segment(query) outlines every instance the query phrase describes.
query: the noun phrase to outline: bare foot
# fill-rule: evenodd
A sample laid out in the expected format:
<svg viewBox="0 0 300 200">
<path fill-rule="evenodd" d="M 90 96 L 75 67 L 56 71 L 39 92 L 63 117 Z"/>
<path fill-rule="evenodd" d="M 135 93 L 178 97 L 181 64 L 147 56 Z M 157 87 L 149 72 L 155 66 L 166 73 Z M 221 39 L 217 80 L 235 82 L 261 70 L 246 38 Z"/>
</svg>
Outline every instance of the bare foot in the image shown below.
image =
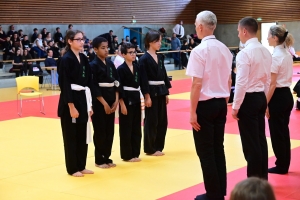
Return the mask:
<svg viewBox="0 0 300 200">
<path fill-rule="evenodd" d="M 84 176 L 81 172 L 77 172 L 71 175 L 74 177 L 84 177 Z"/>
<path fill-rule="evenodd" d="M 134 158 L 135 160 L 135 162 L 140 162 L 142 160 L 139 158 Z"/>
<path fill-rule="evenodd" d="M 90 170 L 86 169 L 85 169 L 80 172 L 83 174 L 94 174 L 94 172 Z"/>
<path fill-rule="evenodd" d="M 152 154 L 148 154 L 146 155 L 155 156 L 161 156 L 165 155 L 161 153 L 163 152 L 157 151 L 156 152 Z"/>
<path fill-rule="evenodd" d="M 116 167 L 116 164 L 112 163 L 111 163 L 106 164 L 110 167 Z"/>
<path fill-rule="evenodd" d="M 99 165 L 95 164 L 95 166 L 100 168 L 105 169 L 110 168 L 110 166 L 106 164 Z"/>
<path fill-rule="evenodd" d="M 163 155 L 164 155 L 166 154 L 160 151 L 157 152 L 159 152 Z"/>
</svg>

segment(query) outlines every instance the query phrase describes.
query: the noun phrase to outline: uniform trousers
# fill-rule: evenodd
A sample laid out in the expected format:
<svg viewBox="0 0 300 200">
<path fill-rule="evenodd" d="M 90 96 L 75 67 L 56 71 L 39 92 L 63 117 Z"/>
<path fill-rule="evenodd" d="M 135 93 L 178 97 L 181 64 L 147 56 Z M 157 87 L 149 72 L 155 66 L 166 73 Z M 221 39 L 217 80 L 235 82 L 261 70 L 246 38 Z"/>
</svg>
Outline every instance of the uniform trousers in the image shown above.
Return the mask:
<svg viewBox="0 0 300 200">
<path fill-rule="evenodd" d="M 138 158 L 140 154 L 141 142 L 142 135 L 141 132 L 141 106 L 140 104 L 136 104 L 134 105 L 126 105 L 127 111 L 127 115 L 122 114 L 120 108 L 119 115 L 119 126 L 120 144 L 120 148 L 121 158 L 124 160 L 129 160 L 133 158 Z"/>
<path fill-rule="evenodd" d="M 226 170 L 226 165 L 224 149 L 223 143 L 224 141 L 224 132 L 226 120 L 227 111 L 227 107 L 225 98 L 214 98 L 204 101 L 199 101 L 197 107 L 196 114 L 197 112 L 197 121 L 202 128 L 198 131 L 193 129 L 193 133 L 196 150 L 197 154 L 199 158 L 203 174 L 204 183 L 206 191 L 206 195 L 211 199 L 223 199 L 226 194 L 227 181 Z"/>
<path fill-rule="evenodd" d="M 265 132 L 265 113 L 267 106 L 267 102 L 266 97 L 264 92 L 254 92 L 252 93 L 246 93 L 238 113 L 238 125 L 240 133 L 244 156 L 247 162 L 247 176 L 250 177 L 254 176 L 262 178 L 268 180 L 268 152 L 266 139 Z"/>
<path fill-rule="evenodd" d="M 276 157 L 276 161 L 275 164 L 277 169 L 282 172 L 287 173 L 290 165 L 291 153 L 290 134 L 288 125 L 289 125 L 291 111 L 293 107 L 293 97 L 289 87 L 285 87 L 283 88 L 276 88 L 272 97 L 268 105 L 269 107 L 270 118 L 268 119 L 273 150 Z"/>
<path fill-rule="evenodd" d="M 64 116 L 61 116 L 61 125 L 63 136 L 65 155 L 65 159 L 67 172 L 71 175 L 79 171 L 80 171 L 84 170 L 86 166 L 86 162 L 88 146 L 86 143 L 86 130 L 87 124 L 86 122 L 82 123 L 72 123 L 72 118 L 69 116 L 62 115 Z"/>
<path fill-rule="evenodd" d="M 92 122 L 94 130 L 94 134 L 93 138 L 95 149 L 95 163 L 98 165 L 113 163 L 113 161 L 109 158 L 111 154 L 112 147 L 114 134 L 114 128 L 115 112 L 110 114 L 106 114 L 104 108 L 104 107 L 97 99 L 93 104 L 94 113 L 92 116 Z M 111 102 L 107 102 L 110 107 L 111 107 L 114 102 L 115 101 Z"/>
<path fill-rule="evenodd" d="M 162 96 L 157 96 L 151 97 L 152 102 L 152 106 L 150 107 L 145 107 L 144 131 L 144 152 L 148 154 L 152 154 L 156 152 L 157 151 L 163 151 L 165 143 L 165 138 L 167 129 L 168 121 L 167 117 L 166 96 L 164 95 Z"/>
</svg>

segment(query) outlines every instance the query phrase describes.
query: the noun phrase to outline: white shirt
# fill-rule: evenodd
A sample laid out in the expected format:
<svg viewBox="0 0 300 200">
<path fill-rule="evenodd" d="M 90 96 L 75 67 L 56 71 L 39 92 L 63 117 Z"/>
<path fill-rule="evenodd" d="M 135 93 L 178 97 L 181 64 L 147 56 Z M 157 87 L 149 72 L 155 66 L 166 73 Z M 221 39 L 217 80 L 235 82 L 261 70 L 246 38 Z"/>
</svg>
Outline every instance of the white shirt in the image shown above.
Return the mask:
<svg viewBox="0 0 300 200">
<path fill-rule="evenodd" d="M 216 39 L 214 35 L 209 35 L 211 36 L 204 37 L 199 45 L 192 50 L 187 67 L 186 75 L 193 77 L 202 78 L 202 87 L 200 93 L 199 101 L 203 101 L 208 100 L 214 98 L 224 98 L 229 97 L 230 93 L 229 90 L 228 81 L 231 74 L 232 59 L 233 57 L 231 53 L 228 48 L 222 43 Z"/>
<path fill-rule="evenodd" d="M 233 109 L 239 109 L 244 99 L 246 93 L 260 92 L 264 91 L 266 95 L 270 85 L 272 57 L 268 49 L 264 47 L 261 43 L 259 43 L 257 38 L 250 38 L 245 44 L 245 48 L 237 54 L 236 61 L 237 70 L 236 79 L 235 92 L 233 105 Z"/>
<path fill-rule="evenodd" d="M 286 87 L 290 87 L 291 83 L 292 85 L 293 65 L 293 60 L 291 55 L 283 45 L 279 45 L 274 48 L 273 56 L 272 54 L 272 59 L 271 72 L 277 74 L 276 86 L 277 88 Z"/>
<path fill-rule="evenodd" d="M 40 47 L 43 47 L 43 43 L 42 39 L 37 38 L 32 45 L 32 47 L 36 47 L 37 46 L 38 48 L 37 43 L 38 43 Z"/>
<path fill-rule="evenodd" d="M 296 53 L 294 48 L 291 46 L 290 48 L 289 46 L 289 51 L 291 55 L 296 57 L 297 59 L 299 57 Z"/>
<path fill-rule="evenodd" d="M 118 55 L 117 55 L 114 60 L 114 64 L 117 69 L 121 64 L 125 63 L 124 62 L 124 58 Z"/>
<path fill-rule="evenodd" d="M 182 36 L 180 37 L 181 39 L 184 35 L 184 27 L 182 25 L 178 24 L 176 24 L 173 29 L 173 33 L 177 33 L 175 34 L 180 35 Z"/>
</svg>

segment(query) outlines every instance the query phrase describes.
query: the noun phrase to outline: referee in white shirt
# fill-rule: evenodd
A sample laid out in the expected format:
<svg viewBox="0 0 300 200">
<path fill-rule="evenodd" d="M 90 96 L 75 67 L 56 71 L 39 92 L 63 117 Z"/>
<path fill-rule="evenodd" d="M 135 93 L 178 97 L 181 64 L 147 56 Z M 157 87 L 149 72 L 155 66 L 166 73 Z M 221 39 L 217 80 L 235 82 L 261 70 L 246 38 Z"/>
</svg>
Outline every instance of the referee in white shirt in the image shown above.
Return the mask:
<svg viewBox="0 0 300 200">
<path fill-rule="evenodd" d="M 264 179 L 268 179 L 268 155 L 266 138 L 265 133 L 265 113 L 267 106 L 267 102 L 266 95 L 269 89 L 270 82 L 272 57 L 269 51 L 260 43 L 256 37 L 258 26 L 257 21 L 253 18 L 247 17 L 240 20 L 238 26 L 238 36 L 243 44 L 245 44 L 245 48 L 239 52 L 236 58 L 237 72 L 236 77 L 235 94 L 232 109 L 232 114 L 233 118 L 237 119 L 245 158 L 247 162 L 247 176 L 249 177 L 256 176 Z"/>
<path fill-rule="evenodd" d="M 176 35 L 176 37 L 181 38 L 183 37 L 185 33 L 184 28 L 182 25 L 183 25 L 183 21 L 180 21 L 180 24 L 176 24 L 173 29 L 173 33 L 177 34 Z"/>
<path fill-rule="evenodd" d="M 227 102 L 230 95 L 231 83 L 231 75 L 232 55 L 228 48 L 222 43 L 216 39 L 213 33 L 216 27 L 217 21 L 215 14 L 209 11 L 203 11 L 198 14 L 195 23 L 197 35 L 202 40 L 201 44 L 193 49 L 188 63 L 186 75 L 193 77 L 190 100 L 191 101 L 190 110 L 190 122 L 193 128 L 193 135 L 197 154 L 200 160 L 206 192 L 206 194 L 199 195 L 194 199 L 199 200 L 223 200 L 226 193 L 227 182 L 226 173 L 226 165 L 223 142 L 224 142 L 224 130 L 226 121 L 227 109 Z"/>
<path fill-rule="evenodd" d="M 275 167 L 269 168 L 268 173 L 284 174 L 288 173 L 291 157 L 291 149 L 289 127 L 289 123 L 291 111 L 293 107 L 293 97 L 291 92 L 290 87 L 292 83 L 293 67 L 293 59 L 291 55 L 288 51 L 288 47 L 285 47 L 285 41 L 288 35 L 288 31 L 282 26 L 278 25 L 274 25 L 269 29 L 268 39 L 269 45 L 274 47 L 272 58 L 271 75 L 271 82 L 269 91 L 267 95 L 268 108 L 267 113 L 272 144 L 273 150 L 276 157 Z"/>
</svg>

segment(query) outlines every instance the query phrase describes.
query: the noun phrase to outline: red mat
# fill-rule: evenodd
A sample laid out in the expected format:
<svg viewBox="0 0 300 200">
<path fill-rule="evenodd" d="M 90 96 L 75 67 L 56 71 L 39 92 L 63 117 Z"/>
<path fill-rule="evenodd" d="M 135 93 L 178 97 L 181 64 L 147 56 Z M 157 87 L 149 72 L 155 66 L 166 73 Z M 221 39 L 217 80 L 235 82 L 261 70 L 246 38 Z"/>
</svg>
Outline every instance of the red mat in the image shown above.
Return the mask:
<svg viewBox="0 0 300 200">
<path fill-rule="evenodd" d="M 292 151 L 292 159 L 289 174 L 285 175 L 281 175 L 269 174 L 269 181 L 272 185 L 274 189 L 276 196 L 276 200 L 300 200 L 300 161 L 299 157 L 300 153 L 300 146 Z M 196 185 L 177 192 L 161 198 L 158 200 L 193 200 L 197 195 L 205 193 L 204 184 L 205 183 L 201 183 Z M 246 167 L 239 169 L 234 171 L 227 174 L 228 185 L 227 186 L 227 195 L 226 200 L 229 200 L 230 194 L 236 184 L 241 181 L 247 178 L 246 173 Z M 269 166 L 274 166 L 275 157 L 269 158 Z M 199 165 L 199 170 L 201 170 L 200 167 L 200 162 Z"/>
</svg>

